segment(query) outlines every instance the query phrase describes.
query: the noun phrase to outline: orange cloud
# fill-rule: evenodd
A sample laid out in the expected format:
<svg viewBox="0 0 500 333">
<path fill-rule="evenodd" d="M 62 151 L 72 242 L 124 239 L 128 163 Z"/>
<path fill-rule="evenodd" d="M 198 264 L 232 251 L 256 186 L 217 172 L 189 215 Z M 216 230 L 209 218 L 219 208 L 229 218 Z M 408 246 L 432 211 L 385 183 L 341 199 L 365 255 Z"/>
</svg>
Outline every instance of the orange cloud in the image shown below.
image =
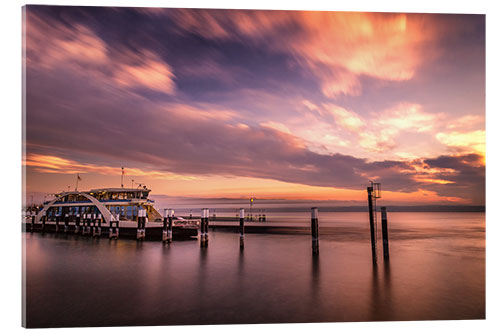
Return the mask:
<svg viewBox="0 0 500 333">
<path fill-rule="evenodd" d="M 327 96 L 334 98 L 341 94 L 359 95 L 361 91 L 360 75 L 365 75 L 384 80 L 403 81 L 411 79 L 422 62 L 438 53 L 436 47 L 430 43 L 436 39 L 437 31 L 430 17 L 415 15 L 382 13 L 297 11 L 293 12 L 275 11 L 233 11 L 229 14 L 219 10 L 196 10 L 184 9 L 175 12 L 174 18 L 179 26 L 186 30 L 195 32 L 207 38 L 222 39 L 239 39 L 240 35 L 279 51 L 291 52 L 321 80 L 323 93 Z M 284 35 L 285 29 L 292 32 Z"/>
<path fill-rule="evenodd" d="M 23 163 L 26 166 L 35 168 L 37 171 L 45 173 L 73 174 L 80 173 L 95 173 L 107 175 L 121 175 L 121 168 L 105 166 L 93 164 L 85 164 L 55 156 L 35 154 L 28 155 Z M 160 179 L 171 179 L 194 180 L 197 178 L 195 177 L 182 175 L 160 171 L 151 171 L 134 168 L 126 168 L 125 172 L 127 175 L 142 176 Z"/>
<path fill-rule="evenodd" d="M 339 94 L 359 95 L 361 87 L 359 80 L 359 75 L 366 75 L 386 80 L 399 81 L 409 80 L 413 77 L 417 68 L 424 59 L 423 42 L 431 38 L 433 34 L 423 28 L 419 21 L 412 20 L 405 14 L 348 13 L 336 12 L 299 12 L 297 19 L 306 32 L 303 37 L 291 42 L 292 50 L 303 57 L 316 74 L 320 73 L 323 92 L 330 97 L 334 97 Z M 321 72 L 324 66 L 330 69 L 330 72 Z"/>
<path fill-rule="evenodd" d="M 464 132 L 460 132 L 456 131 L 445 133 L 447 132 L 441 132 L 436 134 L 436 139 L 443 144 L 451 148 L 456 149 L 461 152 L 475 152 L 484 155 L 486 147 L 485 140 L 485 130 L 475 130 L 477 131 Z"/>
</svg>

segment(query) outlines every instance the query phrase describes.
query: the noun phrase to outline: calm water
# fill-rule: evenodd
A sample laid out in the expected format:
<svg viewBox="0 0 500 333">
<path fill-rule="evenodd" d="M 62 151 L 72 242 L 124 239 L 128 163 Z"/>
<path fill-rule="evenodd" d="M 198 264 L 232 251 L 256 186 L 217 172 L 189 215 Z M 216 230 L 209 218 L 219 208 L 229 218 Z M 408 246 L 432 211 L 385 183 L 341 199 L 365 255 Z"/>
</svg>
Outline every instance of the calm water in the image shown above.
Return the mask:
<svg viewBox="0 0 500 333">
<path fill-rule="evenodd" d="M 209 248 L 201 250 L 197 241 L 179 241 L 167 246 L 159 242 L 113 241 L 76 236 L 25 234 L 26 313 L 27 327 L 149 325 L 245 323 L 313 322 L 392 320 L 477 319 L 485 317 L 485 213 L 389 213 L 390 263 L 384 263 L 381 253 L 383 243 L 379 240 L 379 264 L 372 266 L 367 213 L 320 213 L 320 255 L 315 259 L 311 254 L 311 236 L 305 233 L 246 234 L 245 250 L 240 253 L 238 233 L 210 230 Z M 309 225 L 309 212 L 299 213 L 268 214 L 268 219 L 278 224 Z"/>
</svg>

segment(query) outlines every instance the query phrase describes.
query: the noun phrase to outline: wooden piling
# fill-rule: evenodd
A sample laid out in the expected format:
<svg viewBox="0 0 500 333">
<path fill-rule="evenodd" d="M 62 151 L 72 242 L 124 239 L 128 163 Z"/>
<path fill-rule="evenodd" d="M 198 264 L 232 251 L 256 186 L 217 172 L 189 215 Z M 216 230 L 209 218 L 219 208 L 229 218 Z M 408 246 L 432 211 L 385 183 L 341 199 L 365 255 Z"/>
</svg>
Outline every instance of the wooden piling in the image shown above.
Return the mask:
<svg viewBox="0 0 500 333">
<path fill-rule="evenodd" d="M 145 226 L 146 222 L 147 212 L 146 210 L 141 208 L 138 212 L 138 219 L 137 236 L 137 240 L 144 240 L 145 238 Z"/>
<path fill-rule="evenodd" d="M 79 233 L 80 223 L 80 214 L 77 214 L 75 220 L 75 227 L 74 232 L 75 234 Z"/>
<path fill-rule="evenodd" d="M 82 235 L 84 235 L 89 234 L 90 236 L 91 231 L 90 222 L 92 217 L 91 214 L 84 214 L 84 218 L 83 225 L 84 223 L 82 230 Z"/>
<path fill-rule="evenodd" d="M 163 225 L 162 232 L 162 242 L 168 242 L 168 228 L 169 220 L 168 215 L 169 209 L 164 209 Z"/>
<path fill-rule="evenodd" d="M 45 230 L 45 228 L 47 218 L 45 210 L 42 214 L 41 221 L 42 219 L 42 227 L 41 231 L 44 232 Z"/>
<path fill-rule="evenodd" d="M 67 233 L 69 230 L 69 214 L 65 214 L 64 221 L 64 233 Z"/>
<path fill-rule="evenodd" d="M 201 232 L 200 241 L 200 246 L 205 248 L 208 244 L 208 229 L 209 209 L 207 208 L 203 208 L 202 210 L 201 217 L 200 234 Z"/>
<path fill-rule="evenodd" d="M 315 255 L 319 254 L 319 231 L 318 212 L 318 208 L 316 207 L 312 207 L 311 210 L 311 222 L 312 242 L 312 251 L 313 255 Z"/>
<path fill-rule="evenodd" d="M 173 218 L 175 213 L 173 209 L 169 209 L 168 214 L 168 228 L 167 233 L 168 237 L 168 241 L 170 244 L 173 240 Z"/>
<path fill-rule="evenodd" d="M 57 214 L 55 218 L 56 225 L 55 232 L 56 230 L 56 234 L 59 230 L 59 224 L 60 218 L 60 214 Z"/>
<path fill-rule="evenodd" d="M 383 245 L 383 249 L 384 259 L 389 259 L 389 240 L 388 235 L 387 216 L 386 207 L 381 207 L 381 217 L 382 229 Z"/>
<path fill-rule="evenodd" d="M 109 236 L 110 240 L 112 238 L 118 239 L 119 235 L 119 214 L 114 215 L 112 214 L 111 213 L 109 232 Z"/>
<path fill-rule="evenodd" d="M 96 236 L 100 237 L 102 233 L 101 225 L 102 223 L 102 216 L 101 214 L 97 214 L 97 218 L 96 222 L 97 222 L 96 230 L 94 234 L 94 236 Z"/>
<path fill-rule="evenodd" d="M 373 209 L 373 187 L 371 186 L 367 187 L 368 197 L 369 212 L 370 228 L 371 247 L 372 253 L 372 259 L 375 264 L 377 261 L 376 237 L 375 230 L 374 212 Z"/>
<path fill-rule="evenodd" d="M 36 216 L 33 212 L 30 212 L 31 220 L 30 232 L 33 232 L 35 228 L 35 224 Z"/>
<path fill-rule="evenodd" d="M 245 218 L 244 212 L 244 208 L 240 208 L 239 213 L 240 232 L 240 248 L 244 248 L 245 229 L 244 224 L 244 216 Z"/>
<path fill-rule="evenodd" d="M 140 208 L 139 207 L 138 212 L 137 226 L 136 231 L 136 239 L 139 240 L 140 238 L 141 231 L 142 215 L 142 209 Z"/>
</svg>

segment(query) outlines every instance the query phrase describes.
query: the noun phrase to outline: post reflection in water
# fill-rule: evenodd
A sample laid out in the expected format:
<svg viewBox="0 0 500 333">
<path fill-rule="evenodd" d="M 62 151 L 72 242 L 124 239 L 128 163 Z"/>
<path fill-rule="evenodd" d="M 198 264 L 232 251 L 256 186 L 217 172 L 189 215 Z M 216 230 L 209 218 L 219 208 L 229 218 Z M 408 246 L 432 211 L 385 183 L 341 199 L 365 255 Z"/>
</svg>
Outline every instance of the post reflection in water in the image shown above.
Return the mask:
<svg viewBox="0 0 500 333">
<path fill-rule="evenodd" d="M 381 305 L 379 285 L 378 272 L 378 267 L 377 262 L 373 262 L 372 265 L 372 276 L 371 301 L 370 299 L 371 307 L 371 320 L 380 320 L 380 316 L 383 310 L 382 308 L 381 310 Z"/>
<path fill-rule="evenodd" d="M 371 320 L 377 321 L 384 320 L 390 320 L 392 314 L 392 305 L 391 301 L 392 297 L 391 292 L 391 280 L 390 263 L 387 259 L 380 263 L 373 263 L 372 268 L 371 307 Z M 383 270 L 379 269 L 378 265 L 383 265 Z M 381 284 L 381 276 L 384 284 Z"/>
<path fill-rule="evenodd" d="M 312 306 L 318 305 L 318 303 L 320 300 L 321 289 L 320 270 L 320 254 L 312 256 L 311 261 L 311 277 L 310 281 L 311 281 L 310 287 L 311 300 Z"/>
</svg>

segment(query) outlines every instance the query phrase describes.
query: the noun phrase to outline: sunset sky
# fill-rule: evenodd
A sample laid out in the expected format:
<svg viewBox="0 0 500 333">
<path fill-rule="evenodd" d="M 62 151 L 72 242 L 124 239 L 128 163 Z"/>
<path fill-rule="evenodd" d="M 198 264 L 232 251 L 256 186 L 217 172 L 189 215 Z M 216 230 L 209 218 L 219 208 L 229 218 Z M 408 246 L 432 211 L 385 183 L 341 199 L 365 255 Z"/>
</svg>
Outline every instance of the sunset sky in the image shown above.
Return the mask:
<svg viewBox="0 0 500 333">
<path fill-rule="evenodd" d="M 25 80 L 26 193 L 41 198 L 46 194 L 74 188 L 77 174 L 82 178 L 78 189 L 120 186 L 121 166 L 125 168 L 124 186 L 142 183 L 152 189 L 152 194 L 199 198 L 248 198 L 360 202 L 366 198 L 368 180 L 381 181 L 384 201 L 398 204 L 485 204 L 485 20 L 483 15 L 462 15 L 181 9 L 27 6 L 25 10 L 24 43 Z"/>
</svg>

